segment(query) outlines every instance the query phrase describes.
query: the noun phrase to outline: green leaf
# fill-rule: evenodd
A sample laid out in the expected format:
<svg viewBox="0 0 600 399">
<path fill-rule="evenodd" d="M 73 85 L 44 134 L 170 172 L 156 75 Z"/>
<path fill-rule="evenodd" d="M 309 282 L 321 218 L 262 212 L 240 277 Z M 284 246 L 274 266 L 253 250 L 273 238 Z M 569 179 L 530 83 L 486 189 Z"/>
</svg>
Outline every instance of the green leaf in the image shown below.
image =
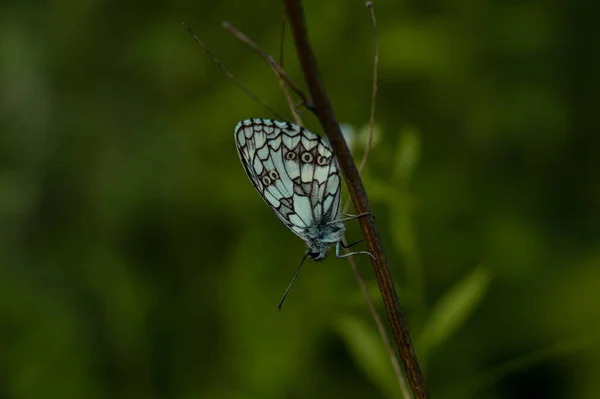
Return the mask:
<svg viewBox="0 0 600 399">
<path fill-rule="evenodd" d="M 340 317 L 336 326 L 339 333 L 346 344 L 356 364 L 370 381 L 379 388 L 387 397 L 394 398 L 403 397 L 389 357 L 381 338 L 375 327 L 372 327 L 360 319 L 350 315 Z"/>
<path fill-rule="evenodd" d="M 467 319 L 471 316 L 481 300 L 489 284 L 491 278 L 489 270 L 483 267 L 478 267 L 460 281 L 438 301 L 427 321 L 424 328 L 417 341 L 419 350 L 422 355 L 427 353 L 435 347 L 440 345 L 462 326 Z"/>
</svg>

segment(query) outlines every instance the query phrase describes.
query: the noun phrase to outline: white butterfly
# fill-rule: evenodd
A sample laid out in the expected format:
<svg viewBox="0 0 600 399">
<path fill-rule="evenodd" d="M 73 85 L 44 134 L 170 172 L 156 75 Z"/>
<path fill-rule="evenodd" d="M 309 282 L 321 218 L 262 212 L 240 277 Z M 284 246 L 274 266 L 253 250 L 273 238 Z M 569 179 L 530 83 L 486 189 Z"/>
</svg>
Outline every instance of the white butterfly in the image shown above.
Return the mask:
<svg viewBox="0 0 600 399">
<path fill-rule="evenodd" d="M 335 158 L 327 140 L 293 123 L 257 118 L 240 121 L 235 128 L 235 139 L 240 159 L 251 182 L 270 208 L 285 225 L 306 242 L 308 249 L 280 303 L 280 307 L 307 256 L 316 261 L 324 260 L 331 245 L 336 244 L 336 257 L 341 258 L 361 253 L 372 255 L 368 252 L 357 252 L 341 255 L 340 246 L 347 248 L 354 244 L 346 246 L 342 240 L 345 227 L 342 222 L 365 215 L 352 216 L 342 220 L 339 216 L 341 197 L 340 178 Z"/>
</svg>

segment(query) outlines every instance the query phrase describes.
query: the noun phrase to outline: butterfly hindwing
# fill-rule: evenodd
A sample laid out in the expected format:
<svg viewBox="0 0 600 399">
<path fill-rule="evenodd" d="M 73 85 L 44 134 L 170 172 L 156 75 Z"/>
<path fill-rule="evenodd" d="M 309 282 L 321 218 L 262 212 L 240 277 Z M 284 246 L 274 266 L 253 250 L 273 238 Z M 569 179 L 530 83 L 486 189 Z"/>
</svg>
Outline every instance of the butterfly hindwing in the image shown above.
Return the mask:
<svg viewBox="0 0 600 399">
<path fill-rule="evenodd" d="M 235 141 L 241 161 L 249 178 L 256 189 L 280 220 L 297 235 L 306 240 L 305 229 L 323 221 L 328 222 L 336 220 L 339 209 L 341 192 L 339 174 L 333 153 L 326 139 L 292 123 L 255 118 L 239 122 L 235 130 Z"/>
</svg>

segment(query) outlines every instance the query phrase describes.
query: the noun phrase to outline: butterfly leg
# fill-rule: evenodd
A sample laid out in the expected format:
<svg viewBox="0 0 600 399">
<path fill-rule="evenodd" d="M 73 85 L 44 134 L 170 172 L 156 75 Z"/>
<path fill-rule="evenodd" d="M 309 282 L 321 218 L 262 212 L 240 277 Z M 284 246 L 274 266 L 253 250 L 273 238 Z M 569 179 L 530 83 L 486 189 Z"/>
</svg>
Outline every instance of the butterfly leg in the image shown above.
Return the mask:
<svg viewBox="0 0 600 399">
<path fill-rule="evenodd" d="M 345 245 L 343 241 L 341 241 L 340 240 L 339 245 L 345 249 L 347 249 L 359 243 L 364 241 L 364 237 L 363 239 L 358 240 L 350 244 L 346 245 Z"/>
<path fill-rule="evenodd" d="M 345 222 L 351 220 L 356 219 L 367 216 L 372 216 L 374 217 L 371 212 L 361 213 L 363 214 L 354 215 L 341 213 L 339 214 L 347 218 L 339 220 L 338 220 L 330 222 L 330 223 Z"/>
<path fill-rule="evenodd" d="M 359 254 L 366 254 L 370 256 L 374 259 L 376 258 L 369 252 L 367 251 L 361 251 L 353 252 L 346 254 L 340 254 L 340 247 L 347 248 L 348 248 L 360 242 L 364 241 L 364 239 L 360 240 L 346 246 L 343 242 L 343 241 L 338 242 L 336 245 L 336 257 L 339 259 L 345 258 L 351 256 Z"/>
</svg>

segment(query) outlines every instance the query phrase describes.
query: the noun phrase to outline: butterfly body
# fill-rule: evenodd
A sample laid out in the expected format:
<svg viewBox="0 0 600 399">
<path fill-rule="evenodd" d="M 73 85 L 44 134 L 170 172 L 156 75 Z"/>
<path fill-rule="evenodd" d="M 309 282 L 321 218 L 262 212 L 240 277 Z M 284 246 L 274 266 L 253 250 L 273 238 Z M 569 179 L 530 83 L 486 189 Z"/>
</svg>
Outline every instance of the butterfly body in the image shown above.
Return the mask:
<svg viewBox="0 0 600 399">
<path fill-rule="evenodd" d="M 305 241 L 308 247 L 308 256 L 315 261 L 320 261 L 326 258 L 329 247 L 342 241 L 345 228 L 343 222 L 337 220 L 329 223 L 321 222 L 306 229 L 305 234 L 308 239 Z"/>
</svg>

